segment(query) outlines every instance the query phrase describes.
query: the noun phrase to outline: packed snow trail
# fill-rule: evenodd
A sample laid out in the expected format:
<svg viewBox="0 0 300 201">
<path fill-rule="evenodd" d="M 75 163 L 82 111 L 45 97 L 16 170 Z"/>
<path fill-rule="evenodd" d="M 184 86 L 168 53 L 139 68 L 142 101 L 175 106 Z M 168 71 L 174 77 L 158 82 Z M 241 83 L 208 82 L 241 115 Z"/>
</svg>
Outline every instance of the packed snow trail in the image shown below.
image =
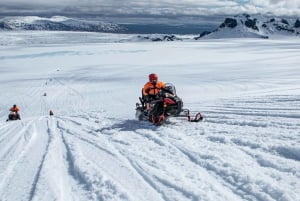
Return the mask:
<svg viewBox="0 0 300 201">
<path fill-rule="evenodd" d="M 0 201 L 37 201 L 41 200 L 80 201 L 86 200 L 125 201 L 226 201 L 300 201 L 300 145 L 300 96 L 298 59 L 300 55 L 298 44 L 290 41 L 241 40 L 223 40 L 196 42 L 154 43 L 89 44 L 74 46 L 65 45 L 1 47 L 2 59 L 1 67 L 0 136 Z M 152 71 L 158 73 L 162 80 L 173 83 L 186 108 L 204 113 L 204 122 L 191 123 L 183 119 L 171 118 L 169 123 L 159 127 L 134 119 L 135 103 L 140 95 L 140 88 Z M 22 121 L 6 121 L 9 106 L 15 103 L 20 106 Z M 54 116 L 49 116 L 49 109 L 54 110 Z"/>
<path fill-rule="evenodd" d="M 2 143 L 6 138 L 11 140 L 2 156 L 3 160 L 9 162 L 4 173 L 5 177 L 2 182 L 3 196 L 16 199 L 40 200 L 46 195 L 47 199 L 70 200 L 217 200 L 291 200 L 297 200 L 297 191 L 286 192 L 286 189 L 298 189 L 299 185 L 298 180 L 300 176 L 299 151 L 290 145 L 299 142 L 299 132 L 300 126 L 297 118 L 300 114 L 298 107 L 300 103 L 297 96 L 283 96 L 276 99 L 268 97 L 254 97 L 249 103 L 248 107 L 239 106 L 240 99 L 223 100 L 221 105 L 207 107 L 205 123 L 192 123 L 175 120 L 173 124 L 157 127 L 151 125 L 147 122 L 110 118 L 103 112 L 95 112 L 74 116 L 43 117 L 35 123 L 9 122 L 19 124 L 20 128 L 18 134 L 13 136 L 13 132 L 3 138 Z M 17 197 L 9 197 L 14 194 L 5 187 L 15 189 L 25 184 L 19 183 L 17 177 L 22 177 L 24 181 L 32 183 L 30 187 Z M 38 156 L 34 156 L 30 151 L 36 142 L 37 130 L 39 131 L 40 150 Z M 287 105 L 289 102 L 289 106 L 281 110 L 275 109 L 280 105 Z M 29 174 L 23 175 L 25 167 L 30 169 Z M 37 158 L 33 161 L 25 157 L 25 153 L 32 159 Z M 17 167 L 21 163 L 22 170 Z M 282 140 L 284 135 L 285 146 Z M 27 143 L 22 142 L 22 137 Z M 243 167 L 239 164 L 243 161 Z M 275 131 L 281 134 L 276 135 Z"/>
<path fill-rule="evenodd" d="M 1 176 L 0 191 L 1 197 L 5 198 L 7 195 L 10 200 L 17 200 L 30 199 L 32 192 L 33 194 L 40 170 L 43 165 L 45 154 L 47 153 L 47 149 L 49 142 L 49 137 L 47 131 L 44 126 L 42 119 L 35 119 L 27 122 L 21 121 L 11 123 L 7 130 L 8 135 L 1 139 L 1 145 L 2 149 L 1 154 Z"/>
<path fill-rule="evenodd" d="M 140 122 L 133 120 L 111 118 L 104 112 L 93 112 L 72 116 L 42 117 L 37 119 L 8 122 L 9 125 L 1 125 L 5 135 L 1 135 L 1 196 L 7 200 L 40 200 L 44 198 L 50 200 L 184 200 L 298 200 L 297 190 L 299 186 L 300 169 L 299 160 L 299 150 L 291 145 L 299 142 L 299 132 L 300 126 L 298 120 L 300 113 L 298 107 L 300 103 L 298 96 L 283 96 L 276 99 L 272 97 L 256 97 L 249 101 L 248 107 L 239 106 L 240 99 L 224 100 L 221 105 L 213 105 L 206 108 L 205 122 L 197 123 L 191 123 L 174 119 L 172 124 L 156 127 L 147 122 Z M 286 104 L 290 106 L 280 109 L 273 109 Z"/>
</svg>

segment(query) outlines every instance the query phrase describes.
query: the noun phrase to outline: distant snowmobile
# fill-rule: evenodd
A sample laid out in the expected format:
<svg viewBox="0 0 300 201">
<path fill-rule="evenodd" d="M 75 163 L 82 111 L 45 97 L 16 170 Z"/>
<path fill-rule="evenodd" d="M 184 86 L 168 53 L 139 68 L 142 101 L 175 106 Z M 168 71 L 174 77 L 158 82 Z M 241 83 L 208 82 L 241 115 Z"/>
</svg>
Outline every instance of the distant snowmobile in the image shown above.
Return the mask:
<svg viewBox="0 0 300 201">
<path fill-rule="evenodd" d="M 166 83 L 166 89 L 160 89 L 157 99 L 150 101 L 150 110 L 147 112 L 146 107 L 145 101 L 143 97 L 139 97 L 140 103 L 136 103 L 136 119 L 144 121 L 149 121 L 158 126 L 163 124 L 167 118 L 172 117 L 185 117 L 190 122 L 200 122 L 203 118 L 202 114 L 198 111 L 194 116 L 194 118 L 191 118 L 190 109 L 184 109 L 182 99 L 177 96 L 175 86 L 170 83 Z"/>
<path fill-rule="evenodd" d="M 15 112 L 10 112 L 9 116 L 8 114 L 8 119 L 5 121 L 17 120 L 21 120 L 19 113 Z"/>
</svg>

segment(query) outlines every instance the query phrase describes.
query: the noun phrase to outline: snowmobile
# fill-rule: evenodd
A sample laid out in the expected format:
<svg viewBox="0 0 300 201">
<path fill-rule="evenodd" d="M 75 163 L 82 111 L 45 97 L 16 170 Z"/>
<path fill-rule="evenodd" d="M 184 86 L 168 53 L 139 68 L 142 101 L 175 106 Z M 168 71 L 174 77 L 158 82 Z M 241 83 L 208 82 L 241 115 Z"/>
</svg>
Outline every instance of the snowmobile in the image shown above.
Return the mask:
<svg viewBox="0 0 300 201">
<path fill-rule="evenodd" d="M 195 115 L 191 115 L 190 109 L 183 109 L 183 103 L 181 98 L 177 96 L 175 86 L 170 83 L 166 83 L 166 88 L 160 90 L 157 96 L 150 101 L 150 110 L 146 110 L 146 102 L 145 97 L 139 97 L 140 103 L 136 103 L 136 118 L 141 121 L 149 121 L 158 126 L 163 124 L 169 117 L 182 117 L 186 118 L 190 122 L 198 122 L 204 119 L 202 115 L 199 111 Z"/>
<path fill-rule="evenodd" d="M 15 112 L 10 112 L 9 116 L 8 114 L 8 119 L 5 121 L 17 120 L 21 120 L 19 113 Z"/>
</svg>

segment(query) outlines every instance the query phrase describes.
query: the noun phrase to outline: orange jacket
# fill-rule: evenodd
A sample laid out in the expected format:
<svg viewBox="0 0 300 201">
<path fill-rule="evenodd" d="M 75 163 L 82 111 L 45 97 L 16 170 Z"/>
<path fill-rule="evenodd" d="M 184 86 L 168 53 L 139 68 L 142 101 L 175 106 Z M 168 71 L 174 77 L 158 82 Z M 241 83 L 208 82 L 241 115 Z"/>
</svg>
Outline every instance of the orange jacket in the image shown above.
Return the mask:
<svg viewBox="0 0 300 201">
<path fill-rule="evenodd" d="M 14 112 L 18 112 L 19 110 L 19 108 L 17 106 L 15 107 L 10 108 L 10 111 Z"/>
<path fill-rule="evenodd" d="M 150 95 L 154 95 L 158 94 L 159 90 L 159 89 L 164 88 L 165 88 L 165 84 L 163 82 L 159 81 L 157 81 L 155 87 L 151 82 L 147 82 L 144 86 L 142 92 L 143 90 L 143 95 L 145 96 Z"/>
</svg>

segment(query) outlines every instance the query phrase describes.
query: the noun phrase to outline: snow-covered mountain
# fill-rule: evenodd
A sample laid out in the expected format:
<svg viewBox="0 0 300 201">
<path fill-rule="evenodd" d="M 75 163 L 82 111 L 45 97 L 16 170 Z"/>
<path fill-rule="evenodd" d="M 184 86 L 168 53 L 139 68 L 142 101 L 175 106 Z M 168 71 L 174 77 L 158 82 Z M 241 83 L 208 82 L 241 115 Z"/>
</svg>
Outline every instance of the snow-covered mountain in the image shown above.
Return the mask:
<svg viewBox="0 0 300 201">
<path fill-rule="evenodd" d="M 268 18 L 261 15 L 257 15 L 253 16 L 253 17 L 247 14 L 241 14 L 243 15 L 238 15 L 231 18 L 226 18 L 222 24 L 216 29 L 212 31 L 206 31 L 201 33 L 200 36 L 194 39 L 207 38 L 267 38 L 279 36 L 300 36 L 300 21 L 298 18 L 297 20 L 278 18 Z"/>
<path fill-rule="evenodd" d="M 136 40 L 143 41 L 173 41 L 189 39 L 190 40 L 196 40 L 204 38 L 270 38 L 280 36 L 300 36 L 300 20 L 298 19 L 270 18 L 260 15 L 251 16 L 247 14 L 243 14 L 228 18 L 226 18 L 214 31 L 208 30 L 204 31 L 198 36 L 194 37 L 202 31 L 195 32 L 192 37 L 179 37 L 173 34 L 183 35 L 184 34 L 179 34 L 175 31 L 172 35 L 168 29 L 171 27 L 177 27 L 172 24 L 157 25 L 162 31 L 165 30 L 169 34 L 159 33 L 153 34 L 148 31 L 143 29 L 143 35 L 138 36 Z M 136 25 L 136 27 L 127 24 L 107 23 L 102 21 L 77 19 L 60 16 L 56 16 L 49 18 L 45 18 L 34 16 L 25 16 L 20 17 L 5 17 L 0 20 L 0 30 L 39 30 L 62 31 L 75 31 L 96 32 L 129 34 L 141 32 L 141 28 Z"/>
<path fill-rule="evenodd" d="M 56 16 L 49 18 L 45 18 L 34 16 L 28 16 L 24 17 L 6 17 L 0 20 L 0 30 L 49 30 L 54 31 L 52 30 L 67 31 L 77 31 L 100 32 L 109 32 L 114 33 L 122 31 L 125 28 L 116 24 L 97 21 L 81 20 L 79 19 L 69 18 L 61 16 Z"/>
</svg>

